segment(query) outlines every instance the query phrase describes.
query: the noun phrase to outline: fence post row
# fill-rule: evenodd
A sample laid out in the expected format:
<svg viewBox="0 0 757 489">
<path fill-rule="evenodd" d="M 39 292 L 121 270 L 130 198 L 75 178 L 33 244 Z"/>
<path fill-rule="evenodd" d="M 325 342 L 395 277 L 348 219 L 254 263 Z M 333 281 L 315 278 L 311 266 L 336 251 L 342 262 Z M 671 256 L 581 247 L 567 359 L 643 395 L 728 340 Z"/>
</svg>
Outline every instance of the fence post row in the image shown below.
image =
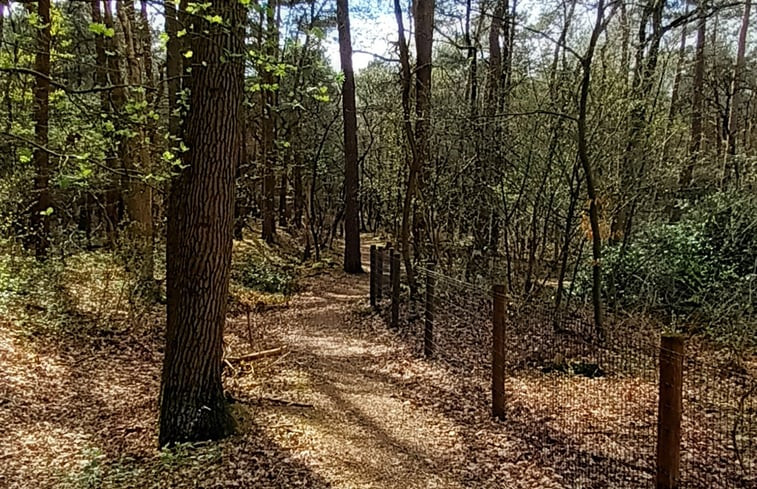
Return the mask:
<svg viewBox="0 0 757 489">
<path fill-rule="evenodd" d="M 376 303 L 376 245 L 370 245 L 370 275 L 369 279 L 370 283 L 370 306 L 375 309 Z"/>
<path fill-rule="evenodd" d="M 390 269 L 391 287 L 391 328 L 399 328 L 399 313 L 400 291 L 400 253 L 394 250 L 391 254 L 391 265 Z"/>
<path fill-rule="evenodd" d="M 682 335 L 662 335 L 659 362 L 659 392 L 656 483 L 656 489 L 678 489 L 680 478 L 681 425 L 682 415 L 682 398 L 684 341 Z"/>
<path fill-rule="evenodd" d="M 656 454 L 656 489 L 678 489 L 680 478 L 683 367 L 684 351 L 684 338 L 680 335 L 662 335 L 659 357 L 659 385 L 658 428 Z M 505 420 L 505 329 L 506 297 L 504 284 L 497 284 L 493 288 L 492 395 L 492 415 L 499 420 Z M 429 263 L 427 267 L 425 287 L 424 342 L 424 356 L 429 357 L 434 355 L 434 342 L 433 331 L 434 315 L 435 263 Z M 375 306 L 381 302 L 384 288 L 384 247 L 371 245 L 371 305 Z M 400 270 L 400 254 L 392 249 L 388 243 L 390 266 L 389 282 L 391 287 L 391 327 L 397 328 L 399 324 Z"/>
<path fill-rule="evenodd" d="M 381 303 L 383 296 L 383 267 L 384 247 L 378 246 L 376 253 L 376 264 L 375 287 L 375 299 L 377 304 Z"/>
<path fill-rule="evenodd" d="M 492 357 L 492 413 L 494 417 L 500 420 L 505 420 L 505 287 L 501 283 L 493 286 L 493 334 Z"/>
<path fill-rule="evenodd" d="M 424 335 L 424 355 L 428 358 L 434 355 L 433 338 L 434 303 L 434 288 L 435 284 L 433 275 L 435 271 L 435 263 L 432 262 L 428 264 L 426 275 L 425 308 Z"/>
</svg>

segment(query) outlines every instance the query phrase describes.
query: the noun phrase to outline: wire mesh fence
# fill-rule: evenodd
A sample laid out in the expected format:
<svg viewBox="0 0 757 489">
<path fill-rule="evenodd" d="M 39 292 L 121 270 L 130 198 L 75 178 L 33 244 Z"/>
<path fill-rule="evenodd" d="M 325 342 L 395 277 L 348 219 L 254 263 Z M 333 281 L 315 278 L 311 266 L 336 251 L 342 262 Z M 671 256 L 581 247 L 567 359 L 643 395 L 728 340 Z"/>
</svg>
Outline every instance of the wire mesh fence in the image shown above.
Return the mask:
<svg viewBox="0 0 757 489">
<path fill-rule="evenodd" d="M 505 298 L 504 353 L 501 367 L 493 367 L 493 323 L 494 301 L 491 289 L 446 275 L 432 266 L 415 266 L 413 287 L 402 272 L 399 291 L 395 295 L 397 319 L 392 317 L 392 283 L 385 274 L 379 275 L 383 295 L 376 306 L 387 322 L 414 342 L 417 352 L 457 372 L 473 387 L 489 389 L 498 369 L 504 372 L 504 426 L 517 426 L 528 433 L 529 450 L 578 488 L 625 487 L 667 487 L 655 480 L 665 471 L 659 468 L 660 453 L 667 453 L 668 447 L 658 448 L 661 413 L 671 408 L 660 400 L 660 356 L 672 353 L 661 347 L 661 333 L 630 324 L 612 325 L 599 335 L 590 319 L 578 313 L 556 313 L 554 304 Z M 689 348 L 682 359 L 681 403 L 679 488 L 757 488 L 757 378 L 734 365 L 721 364 L 703 354 L 700 346 Z"/>
</svg>

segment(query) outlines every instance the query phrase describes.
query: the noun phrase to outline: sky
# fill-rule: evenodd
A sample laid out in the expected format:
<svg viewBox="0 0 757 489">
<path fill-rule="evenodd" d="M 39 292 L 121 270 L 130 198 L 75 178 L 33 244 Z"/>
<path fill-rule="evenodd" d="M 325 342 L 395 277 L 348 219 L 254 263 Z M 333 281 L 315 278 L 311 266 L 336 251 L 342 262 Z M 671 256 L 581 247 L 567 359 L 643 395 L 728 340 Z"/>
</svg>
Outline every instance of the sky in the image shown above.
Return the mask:
<svg viewBox="0 0 757 489">
<path fill-rule="evenodd" d="M 367 66 L 375 58 L 368 52 L 384 57 L 391 57 L 394 50 L 393 43 L 397 43 L 397 25 L 393 12 L 380 11 L 372 14 L 358 12 L 351 15 L 350 21 L 351 25 L 351 35 L 353 47 L 353 69 L 357 71 Z M 327 51 L 328 56 L 333 66 L 338 69 L 340 65 L 338 38 L 338 31 L 334 30 L 328 33 L 329 44 Z M 391 4 L 387 0 L 385 4 Z"/>
</svg>

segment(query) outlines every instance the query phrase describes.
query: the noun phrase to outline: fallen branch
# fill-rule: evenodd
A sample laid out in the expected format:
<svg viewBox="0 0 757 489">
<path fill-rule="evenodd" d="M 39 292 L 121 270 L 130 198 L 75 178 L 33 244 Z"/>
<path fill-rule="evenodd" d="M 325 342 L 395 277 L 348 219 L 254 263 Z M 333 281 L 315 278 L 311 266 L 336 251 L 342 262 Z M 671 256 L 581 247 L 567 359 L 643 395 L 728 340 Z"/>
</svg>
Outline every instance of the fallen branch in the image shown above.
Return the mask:
<svg viewBox="0 0 757 489">
<path fill-rule="evenodd" d="M 263 397 L 258 400 L 262 401 L 266 401 L 271 404 L 284 406 L 289 407 L 314 408 L 313 404 L 290 401 L 279 399 L 273 398 Z"/>
<path fill-rule="evenodd" d="M 236 357 L 229 357 L 225 359 L 229 362 L 249 361 L 276 355 L 283 353 L 287 348 L 283 346 L 281 347 L 275 348 L 247 354 Z"/>
</svg>

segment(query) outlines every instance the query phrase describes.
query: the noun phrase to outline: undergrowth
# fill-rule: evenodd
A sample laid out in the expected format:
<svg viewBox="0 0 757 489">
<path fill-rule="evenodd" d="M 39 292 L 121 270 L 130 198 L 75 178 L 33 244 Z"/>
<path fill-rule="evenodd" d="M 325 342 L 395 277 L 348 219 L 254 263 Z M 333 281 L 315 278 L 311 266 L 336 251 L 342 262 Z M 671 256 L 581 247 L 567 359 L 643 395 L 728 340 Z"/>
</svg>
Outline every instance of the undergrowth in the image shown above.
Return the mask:
<svg viewBox="0 0 757 489">
<path fill-rule="evenodd" d="M 235 242 L 232 264 L 232 282 L 230 288 L 232 299 L 232 308 L 236 302 L 253 308 L 257 303 L 274 304 L 285 302 L 297 289 L 297 279 L 299 268 L 295 256 L 287 254 L 286 250 L 274 249 L 261 240 L 255 238 Z"/>
<path fill-rule="evenodd" d="M 37 260 L 15 243 L 5 241 L 0 247 L 0 315 L 21 334 L 33 336 L 68 334 L 102 334 L 127 327 L 150 311 L 153 306 L 134 296 L 134 280 L 111 254 L 104 251 L 83 251 L 63 257 L 53 252 L 44 262 Z"/>
</svg>

